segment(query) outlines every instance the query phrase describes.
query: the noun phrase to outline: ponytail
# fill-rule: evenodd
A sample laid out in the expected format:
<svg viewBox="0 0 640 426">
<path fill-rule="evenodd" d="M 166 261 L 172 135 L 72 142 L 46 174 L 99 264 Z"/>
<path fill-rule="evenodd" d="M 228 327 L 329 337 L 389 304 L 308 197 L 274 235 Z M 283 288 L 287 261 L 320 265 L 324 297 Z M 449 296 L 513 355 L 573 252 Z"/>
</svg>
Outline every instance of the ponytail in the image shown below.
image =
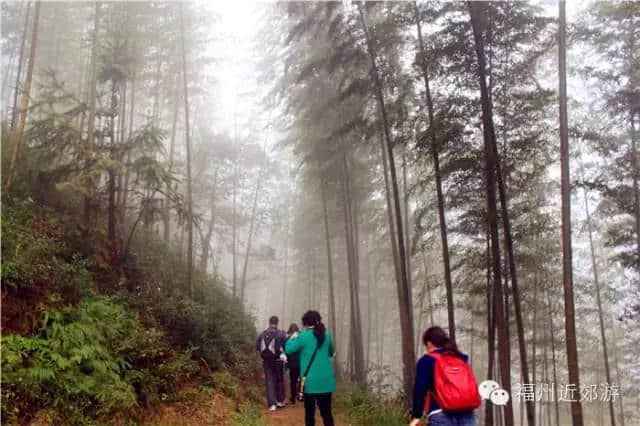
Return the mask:
<svg viewBox="0 0 640 426">
<path fill-rule="evenodd" d="M 441 348 L 446 352 L 448 352 L 458 356 L 463 356 L 455 344 L 441 327 L 434 326 L 426 330 L 423 335 L 423 342 L 425 345 L 430 342 L 435 346 Z"/>
<path fill-rule="evenodd" d="M 319 347 L 324 343 L 326 330 L 325 325 L 321 322 L 322 318 L 318 312 L 313 310 L 309 310 L 303 315 L 302 320 L 302 325 L 313 328 L 313 333 L 316 338 L 318 342 Z"/>
</svg>

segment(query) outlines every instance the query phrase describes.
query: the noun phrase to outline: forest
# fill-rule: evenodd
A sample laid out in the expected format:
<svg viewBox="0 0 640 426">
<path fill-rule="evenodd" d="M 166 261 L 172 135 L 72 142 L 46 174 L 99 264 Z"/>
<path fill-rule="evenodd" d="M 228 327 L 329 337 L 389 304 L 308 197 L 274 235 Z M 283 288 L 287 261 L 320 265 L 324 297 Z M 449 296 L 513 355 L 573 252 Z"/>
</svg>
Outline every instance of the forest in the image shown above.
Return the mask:
<svg viewBox="0 0 640 426">
<path fill-rule="evenodd" d="M 628 426 L 640 423 L 640 79 L 640 2 L 634 1 L 126 1 L 22 1 L 1 1 L 1 146 L 2 150 L 1 291 L 2 423 L 21 425 L 131 424 L 298 425 L 304 420 L 266 412 L 262 366 L 254 341 L 275 314 L 285 330 L 309 309 L 319 311 L 336 348 L 333 365 L 338 382 L 334 406 L 337 425 L 408 425 L 417 363 L 424 353 L 423 331 L 440 325 L 465 354 L 478 381 L 494 380 L 511 396 L 504 406 L 485 400 L 475 413 L 476 423 L 488 426 Z"/>
</svg>

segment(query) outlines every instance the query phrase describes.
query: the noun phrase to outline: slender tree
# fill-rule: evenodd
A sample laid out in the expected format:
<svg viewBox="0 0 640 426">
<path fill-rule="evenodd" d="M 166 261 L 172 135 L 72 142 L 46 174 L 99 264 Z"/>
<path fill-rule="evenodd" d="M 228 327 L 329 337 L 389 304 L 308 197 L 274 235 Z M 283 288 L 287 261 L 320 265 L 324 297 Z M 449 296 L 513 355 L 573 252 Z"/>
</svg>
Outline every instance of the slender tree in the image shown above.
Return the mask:
<svg viewBox="0 0 640 426">
<path fill-rule="evenodd" d="M 17 106 L 18 104 L 18 100 L 21 72 L 22 74 L 23 59 L 26 39 L 28 35 L 28 25 L 31 7 L 31 2 L 28 2 L 26 8 L 24 25 L 18 61 L 18 68 L 16 74 L 13 103 L 10 132 L 13 132 L 14 130 L 19 110 Z"/>
<path fill-rule="evenodd" d="M 245 288 L 246 284 L 246 277 L 252 241 L 255 225 L 257 213 L 258 199 L 264 176 L 264 172 L 266 168 L 267 153 L 266 148 L 271 124 L 268 124 L 266 131 L 263 150 L 265 157 L 265 162 L 260 169 L 257 176 L 255 193 L 254 193 L 251 217 L 249 231 L 247 240 L 246 250 L 240 286 L 240 300 L 244 301 Z"/>
<path fill-rule="evenodd" d="M 374 42 L 368 28 L 362 4 L 358 2 L 358 10 L 364 33 L 371 64 L 371 72 L 374 82 L 376 95 L 384 133 L 384 140 L 388 158 L 395 211 L 395 221 L 398 239 L 397 244 L 399 256 L 400 272 L 400 282 L 398 282 L 398 299 L 402 340 L 403 368 L 403 385 L 407 401 L 411 400 L 415 358 L 413 343 L 413 323 L 412 306 L 408 284 L 406 265 L 406 258 L 402 220 L 402 216 L 392 141 L 384 98 L 384 92 L 378 69 Z"/>
<path fill-rule="evenodd" d="M 594 283 L 595 288 L 596 304 L 598 312 L 600 335 L 602 343 L 604 367 L 605 369 L 605 378 L 607 383 L 612 383 L 609 362 L 608 349 L 605 330 L 604 319 L 601 297 L 601 289 L 600 280 L 594 245 L 591 215 L 587 192 L 586 188 L 583 188 L 583 195 L 590 252 L 590 256 Z M 609 398 L 608 404 L 611 426 L 615 426 L 615 414 L 613 398 Z M 584 173 L 582 170 L 582 164 L 580 161 L 580 167 L 583 180 L 584 178 Z"/>
<path fill-rule="evenodd" d="M 89 106 L 87 142 L 88 150 L 90 152 L 94 151 L 95 132 L 96 104 L 98 65 L 98 37 L 100 20 L 101 6 L 101 2 L 96 2 L 95 4 L 91 54 L 91 76 L 89 86 Z M 91 178 L 86 178 L 84 200 L 84 220 L 85 232 L 88 232 L 91 224 L 91 211 L 93 183 Z"/>
<path fill-rule="evenodd" d="M 486 23 L 486 17 L 483 10 L 484 5 L 474 2 L 468 3 L 473 31 L 477 61 L 477 66 L 480 85 L 485 158 L 485 171 L 487 198 L 487 212 L 491 242 L 491 256 L 493 276 L 494 297 L 493 301 L 494 307 L 493 311 L 498 333 L 498 350 L 502 387 L 510 393 L 510 381 L 509 350 L 507 324 L 505 320 L 504 294 L 502 284 L 502 275 L 497 212 L 495 175 L 497 161 L 492 145 L 492 138 L 494 134 L 492 108 L 486 81 L 486 65 L 484 49 L 483 30 Z M 504 408 L 504 420 L 506 426 L 513 426 L 514 422 L 512 403 L 510 399 Z"/>
<path fill-rule="evenodd" d="M 191 151 L 189 133 L 189 104 L 188 95 L 187 70 L 185 44 L 185 34 L 183 4 L 179 4 L 182 53 L 182 67 L 184 95 L 185 119 L 185 133 L 187 182 L 187 192 L 186 196 L 187 208 L 187 222 L 186 220 L 188 244 L 187 251 L 187 286 L 192 297 L 193 297 L 193 223 L 192 197 L 191 166 Z"/>
<path fill-rule="evenodd" d="M 559 110 L 560 132 L 561 180 L 562 210 L 562 244 L 565 327 L 565 335 L 569 381 L 576 389 L 580 389 L 578 354 L 577 349 L 573 281 L 571 231 L 570 192 L 569 148 L 568 133 L 566 66 L 566 1 L 559 0 L 559 25 L 558 32 L 559 54 Z M 572 426 L 582 426 L 583 422 L 581 401 L 576 399 L 571 402 Z"/>
<path fill-rule="evenodd" d="M 39 21 L 41 2 L 37 1 L 35 7 L 33 26 L 30 49 L 29 61 L 25 83 L 22 96 L 22 103 L 20 113 L 20 120 L 18 126 L 17 131 L 13 136 L 13 141 L 10 164 L 6 186 L 6 191 L 10 192 L 13 177 L 21 146 L 24 133 L 30 99 L 31 87 L 33 74 L 35 63 L 35 58 L 38 39 L 38 35 Z"/>
<path fill-rule="evenodd" d="M 327 261 L 328 294 L 329 314 L 330 328 L 334 341 L 337 341 L 336 328 L 335 299 L 334 293 L 333 270 L 331 243 L 328 214 L 327 199 L 327 185 L 326 181 L 323 181 L 321 191 L 321 198 L 323 210 L 323 217 L 325 238 Z"/>
<path fill-rule="evenodd" d="M 427 60 L 422 31 L 422 27 L 419 8 L 416 1 L 414 3 L 414 11 L 418 37 L 420 56 L 420 63 L 424 81 L 429 123 L 428 133 L 430 141 L 430 147 L 434 170 L 441 243 L 448 316 L 448 327 L 451 338 L 454 342 L 456 337 L 455 328 L 455 309 L 454 305 L 449 252 L 444 200 L 437 139 L 436 134 L 436 128 L 434 108 L 430 85 Z"/>
</svg>

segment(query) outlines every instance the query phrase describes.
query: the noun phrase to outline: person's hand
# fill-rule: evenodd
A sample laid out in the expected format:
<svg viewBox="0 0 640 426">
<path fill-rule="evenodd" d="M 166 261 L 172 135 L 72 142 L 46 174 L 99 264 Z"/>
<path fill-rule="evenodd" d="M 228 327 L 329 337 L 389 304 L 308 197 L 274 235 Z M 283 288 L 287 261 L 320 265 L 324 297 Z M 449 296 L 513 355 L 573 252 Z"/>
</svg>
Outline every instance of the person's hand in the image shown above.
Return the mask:
<svg viewBox="0 0 640 426">
<path fill-rule="evenodd" d="M 280 360 L 286 363 L 287 362 L 287 358 L 285 354 L 283 352 L 280 356 Z"/>
<path fill-rule="evenodd" d="M 409 426 L 419 426 L 421 419 L 416 418 L 414 419 L 410 422 Z"/>
<path fill-rule="evenodd" d="M 299 333 L 297 331 L 295 332 L 291 335 L 290 339 L 294 339 L 297 338 Z"/>
</svg>

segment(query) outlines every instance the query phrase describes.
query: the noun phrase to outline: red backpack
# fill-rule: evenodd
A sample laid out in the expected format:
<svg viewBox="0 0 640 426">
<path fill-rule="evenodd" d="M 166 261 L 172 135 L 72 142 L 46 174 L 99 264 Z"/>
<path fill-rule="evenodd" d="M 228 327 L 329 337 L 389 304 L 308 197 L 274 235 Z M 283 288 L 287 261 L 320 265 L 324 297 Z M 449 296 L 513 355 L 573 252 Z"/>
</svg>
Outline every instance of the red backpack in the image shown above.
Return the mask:
<svg viewBox="0 0 640 426">
<path fill-rule="evenodd" d="M 434 380 L 435 398 L 439 406 L 445 411 L 470 411 L 477 408 L 481 405 L 481 398 L 479 394 L 477 381 L 470 366 L 461 358 L 453 354 L 445 353 L 432 352 L 427 355 L 435 359 L 434 376 Z M 430 391 L 427 395 L 426 410 L 430 409 L 429 408 Z"/>
</svg>

